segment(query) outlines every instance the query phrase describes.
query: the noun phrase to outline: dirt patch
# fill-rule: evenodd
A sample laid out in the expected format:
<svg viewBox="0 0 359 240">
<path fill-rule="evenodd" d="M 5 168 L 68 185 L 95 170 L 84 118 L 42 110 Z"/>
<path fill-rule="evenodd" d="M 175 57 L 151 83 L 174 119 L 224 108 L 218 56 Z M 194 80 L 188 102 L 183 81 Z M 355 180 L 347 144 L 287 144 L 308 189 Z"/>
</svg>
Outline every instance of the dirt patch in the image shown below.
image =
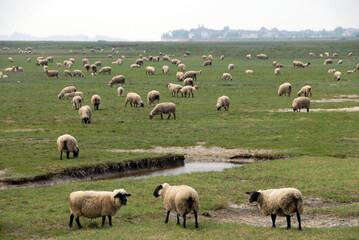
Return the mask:
<svg viewBox="0 0 359 240">
<path fill-rule="evenodd" d="M 49 130 L 41 129 L 12 129 L 8 130 L 4 130 L 3 132 L 46 132 Z"/>
<path fill-rule="evenodd" d="M 4 177 L 8 169 L 9 168 L 4 168 L 6 169 L 0 169 L 0 180 L 4 179 Z"/>
<path fill-rule="evenodd" d="M 359 217 L 349 217 L 343 218 L 324 214 L 312 213 L 311 209 L 337 206 L 359 204 L 357 203 L 342 203 L 324 199 L 311 197 L 305 197 L 304 208 L 304 213 L 301 215 L 302 227 L 312 227 L 316 228 L 325 227 L 350 226 L 359 226 Z M 270 216 L 264 216 L 255 204 L 251 204 L 247 203 L 239 205 L 228 201 L 228 206 L 226 207 L 203 214 L 216 221 L 224 223 L 238 223 L 264 227 L 270 227 L 272 223 Z M 286 218 L 282 217 L 277 217 L 276 222 L 277 227 L 286 228 Z M 292 227 L 297 228 L 298 224 L 296 217 L 294 214 L 291 218 Z"/>
</svg>

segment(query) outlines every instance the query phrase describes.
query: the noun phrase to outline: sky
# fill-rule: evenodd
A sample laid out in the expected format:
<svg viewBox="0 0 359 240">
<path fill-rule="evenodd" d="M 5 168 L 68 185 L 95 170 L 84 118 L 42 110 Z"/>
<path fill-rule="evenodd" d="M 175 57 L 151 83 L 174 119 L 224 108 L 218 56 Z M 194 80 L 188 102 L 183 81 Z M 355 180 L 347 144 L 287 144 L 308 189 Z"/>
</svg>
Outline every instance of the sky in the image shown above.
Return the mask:
<svg viewBox="0 0 359 240">
<path fill-rule="evenodd" d="M 137 41 L 159 41 L 162 34 L 172 30 L 196 28 L 203 24 L 206 28 L 217 29 L 223 29 L 225 25 L 232 29 L 259 30 L 262 26 L 268 29 L 277 28 L 281 30 L 332 30 L 339 26 L 346 28 L 359 28 L 359 0 L 299 0 L 295 1 L 285 0 L 197 0 L 115 0 L 0 0 L 0 35 L 10 35 L 15 32 L 25 33 L 37 37 L 45 37 L 55 35 L 72 35 L 83 34 L 91 37 L 98 35 Z"/>
</svg>

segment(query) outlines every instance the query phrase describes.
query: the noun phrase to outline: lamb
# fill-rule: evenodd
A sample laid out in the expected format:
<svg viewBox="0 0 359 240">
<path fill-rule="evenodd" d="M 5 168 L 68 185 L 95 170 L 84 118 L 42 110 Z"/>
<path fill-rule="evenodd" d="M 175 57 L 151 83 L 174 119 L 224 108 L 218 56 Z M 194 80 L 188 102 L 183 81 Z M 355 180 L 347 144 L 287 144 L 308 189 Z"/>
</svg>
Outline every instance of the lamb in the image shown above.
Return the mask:
<svg viewBox="0 0 359 240">
<path fill-rule="evenodd" d="M 130 68 L 140 68 L 142 66 L 137 64 L 136 64 L 132 64 L 131 63 Z"/>
<path fill-rule="evenodd" d="M 340 71 L 336 71 L 334 74 L 334 79 L 338 81 L 341 80 L 342 74 Z"/>
<path fill-rule="evenodd" d="M 309 112 L 310 106 L 310 99 L 307 97 L 298 97 L 293 100 L 292 107 L 294 112 L 300 112 L 300 109 L 306 108 L 307 110 L 307 112 Z"/>
<path fill-rule="evenodd" d="M 179 81 L 183 81 L 184 77 L 184 73 L 182 72 L 177 72 L 176 75 L 177 80 Z"/>
<path fill-rule="evenodd" d="M 73 224 L 73 220 L 74 218 L 79 229 L 83 228 L 82 227 L 79 221 L 80 216 L 93 219 L 94 218 L 102 217 L 102 226 L 104 226 L 105 221 L 107 215 L 109 220 L 109 226 L 112 226 L 112 217 L 115 216 L 122 206 L 127 206 L 127 197 L 132 196 L 123 189 L 117 189 L 112 192 L 106 191 L 78 191 L 70 193 L 70 210 L 71 212 L 69 226 L 71 228 Z"/>
<path fill-rule="evenodd" d="M 119 96 L 123 96 L 124 90 L 124 88 L 122 87 L 118 87 L 117 91 L 118 95 Z"/>
<path fill-rule="evenodd" d="M 284 83 L 280 85 L 278 91 L 278 95 L 281 96 L 284 94 L 285 96 L 287 93 L 289 98 L 290 96 L 290 92 L 291 94 L 292 87 L 290 83 Z"/>
<path fill-rule="evenodd" d="M 112 68 L 108 66 L 104 67 L 102 67 L 99 72 L 99 74 L 103 74 L 108 73 L 110 76 Z"/>
<path fill-rule="evenodd" d="M 186 65 L 182 63 L 178 64 L 178 69 L 181 71 L 185 71 L 186 69 Z"/>
<path fill-rule="evenodd" d="M 328 73 L 332 73 L 336 72 L 336 69 L 330 69 L 329 68 Z"/>
<path fill-rule="evenodd" d="M 85 77 L 85 76 L 81 70 L 76 69 L 76 71 L 75 69 L 73 74 L 74 78 L 75 76 L 84 77 Z"/>
<path fill-rule="evenodd" d="M 48 77 L 48 78 L 53 77 L 57 77 L 58 79 L 58 74 L 59 74 L 57 70 L 48 70 L 46 67 L 45 72 Z"/>
<path fill-rule="evenodd" d="M 254 74 L 254 71 L 252 70 L 247 70 L 246 69 L 245 74 L 250 75 Z"/>
<path fill-rule="evenodd" d="M 118 76 L 114 76 L 111 80 L 108 85 L 111 87 L 113 86 L 111 85 L 117 84 L 121 84 L 121 85 L 125 84 L 125 78 L 126 80 L 125 76 L 121 75 L 116 75 Z"/>
<path fill-rule="evenodd" d="M 174 97 L 175 95 L 176 93 L 178 98 L 178 93 L 179 93 L 182 87 L 181 85 L 177 84 L 168 83 L 167 85 L 166 83 L 166 87 L 170 90 L 172 98 L 173 97 Z"/>
<path fill-rule="evenodd" d="M 66 134 L 65 135 L 59 136 L 57 140 L 57 145 L 60 152 L 60 160 L 62 160 L 62 153 L 65 152 L 66 154 L 67 159 L 69 159 L 71 151 L 73 153 L 73 157 L 75 158 L 78 157 L 79 153 L 79 149 L 77 141 L 73 136 Z"/>
<path fill-rule="evenodd" d="M 324 65 L 333 64 L 333 60 L 331 59 L 326 59 L 323 64 Z"/>
<path fill-rule="evenodd" d="M 311 97 L 312 95 L 312 90 L 311 86 L 307 85 L 303 87 L 302 87 L 298 93 L 296 94 L 299 96 L 301 96 L 304 92 L 304 96 L 306 97 L 310 94 Z"/>
<path fill-rule="evenodd" d="M 228 67 L 228 71 L 230 71 L 234 69 L 234 64 L 229 64 Z"/>
<path fill-rule="evenodd" d="M 82 103 L 83 100 L 81 96 L 74 96 L 72 100 L 73 104 L 74 111 L 75 110 L 77 110 L 81 107 Z"/>
<path fill-rule="evenodd" d="M 149 105 L 152 106 L 153 103 L 156 99 L 159 103 L 160 99 L 160 93 L 158 91 L 154 90 L 153 90 L 149 92 L 148 92 L 147 96 L 147 100 Z"/>
<path fill-rule="evenodd" d="M 79 97 L 83 98 L 83 92 L 77 91 L 75 92 L 65 93 L 64 98 L 68 99 L 69 98 L 73 99 L 75 96 L 81 96 Z"/>
<path fill-rule="evenodd" d="M 222 80 L 231 80 L 232 82 L 232 76 L 228 73 L 223 73 L 222 76 Z"/>
<path fill-rule="evenodd" d="M 279 189 L 275 189 L 261 190 L 251 192 L 246 194 L 250 194 L 249 201 L 250 203 L 257 202 L 259 208 L 263 214 L 267 216 L 271 214 L 272 224 L 272 228 L 276 227 L 275 222 L 277 215 L 282 216 L 286 216 L 287 222 L 287 229 L 291 229 L 290 216 L 292 213 L 296 213 L 298 221 L 299 228 L 297 229 L 302 230 L 300 216 L 303 212 L 303 198 L 302 194 L 298 189 L 292 188 L 283 188 Z"/>
<path fill-rule="evenodd" d="M 71 72 L 72 71 L 66 70 L 64 70 L 64 75 L 65 77 L 69 76 L 72 77 L 73 76 Z"/>
<path fill-rule="evenodd" d="M 94 110 L 98 110 L 99 106 L 101 102 L 101 97 L 98 95 L 96 94 L 92 96 L 91 101 L 91 102 L 94 106 Z"/>
<path fill-rule="evenodd" d="M 275 68 L 274 72 L 276 76 L 277 75 L 281 74 L 281 71 L 280 73 L 281 69 L 279 68 Z"/>
<path fill-rule="evenodd" d="M 216 106 L 218 112 L 223 106 L 226 111 L 229 109 L 230 101 L 229 97 L 224 95 L 218 98 Z"/>
<path fill-rule="evenodd" d="M 155 71 L 155 68 L 151 66 L 147 66 L 145 72 L 145 74 L 152 75 L 154 75 Z"/>
<path fill-rule="evenodd" d="M 67 93 L 76 92 L 76 87 L 74 86 L 69 86 L 64 88 L 63 88 L 59 94 L 58 97 L 59 99 L 63 99 L 65 94 Z"/>
<path fill-rule="evenodd" d="M 186 78 L 183 82 L 184 86 L 193 86 L 193 79 L 191 78 Z"/>
<path fill-rule="evenodd" d="M 87 105 L 83 106 L 79 109 L 79 114 L 82 120 L 82 123 L 86 124 L 90 124 L 91 122 L 92 111 L 91 108 Z"/>
<path fill-rule="evenodd" d="M 192 93 L 192 99 L 194 96 L 194 90 L 195 92 L 198 88 L 198 87 L 196 84 L 195 86 L 191 87 L 193 86 L 185 86 L 180 89 L 181 96 L 183 97 L 183 93 L 186 98 L 187 95 L 187 93 L 189 98 Z"/>
<path fill-rule="evenodd" d="M 198 75 L 202 74 L 202 70 L 198 71 L 187 71 L 184 75 L 184 79 L 190 77 L 194 79 L 195 80 L 197 80 L 197 75 Z"/>
<path fill-rule="evenodd" d="M 212 66 L 212 61 L 210 60 L 208 60 L 204 62 L 203 65 L 204 66 Z"/>
<path fill-rule="evenodd" d="M 129 92 L 126 97 L 125 103 L 125 107 L 126 107 L 128 102 L 130 102 L 130 104 L 131 108 L 133 103 L 135 108 L 136 107 L 139 105 L 142 107 L 144 107 L 144 106 L 143 102 L 141 98 L 138 94 L 133 92 Z"/>
<path fill-rule="evenodd" d="M 163 183 L 155 188 L 154 195 L 156 198 L 160 196 L 164 199 L 164 205 L 167 211 L 166 220 L 165 218 L 165 223 L 168 223 L 170 211 L 175 211 L 177 214 L 177 224 L 180 224 L 180 216 L 184 217 L 183 218 L 183 228 L 186 228 L 186 215 L 193 211 L 195 219 L 195 228 L 198 228 L 199 199 L 198 194 L 195 189 L 191 187 L 186 185 L 172 186 L 167 183 Z"/>
</svg>

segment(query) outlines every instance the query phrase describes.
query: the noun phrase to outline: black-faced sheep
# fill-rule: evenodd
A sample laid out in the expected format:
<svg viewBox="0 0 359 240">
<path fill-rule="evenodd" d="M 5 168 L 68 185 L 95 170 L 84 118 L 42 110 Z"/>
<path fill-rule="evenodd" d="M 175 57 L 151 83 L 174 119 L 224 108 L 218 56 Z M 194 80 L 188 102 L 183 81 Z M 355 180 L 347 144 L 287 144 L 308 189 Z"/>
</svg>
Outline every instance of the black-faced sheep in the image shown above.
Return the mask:
<svg viewBox="0 0 359 240">
<path fill-rule="evenodd" d="M 118 87 L 117 90 L 118 96 L 123 96 L 124 92 L 124 88 L 122 87 Z"/>
<path fill-rule="evenodd" d="M 78 157 L 79 153 L 79 149 L 77 141 L 73 136 L 66 134 L 59 137 L 58 136 L 57 142 L 58 148 L 60 152 L 60 160 L 62 160 L 62 153 L 65 152 L 67 157 L 68 160 L 71 152 L 72 152 L 74 158 Z"/>
<path fill-rule="evenodd" d="M 335 73 L 334 71 L 334 79 L 338 81 L 341 80 L 342 74 L 340 71 L 336 71 Z"/>
<path fill-rule="evenodd" d="M 79 109 L 79 114 L 82 120 L 82 123 L 86 124 L 90 124 L 91 122 L 92 111 L 91 108 L 87 105 L 83 106 Z"/>
</svg>

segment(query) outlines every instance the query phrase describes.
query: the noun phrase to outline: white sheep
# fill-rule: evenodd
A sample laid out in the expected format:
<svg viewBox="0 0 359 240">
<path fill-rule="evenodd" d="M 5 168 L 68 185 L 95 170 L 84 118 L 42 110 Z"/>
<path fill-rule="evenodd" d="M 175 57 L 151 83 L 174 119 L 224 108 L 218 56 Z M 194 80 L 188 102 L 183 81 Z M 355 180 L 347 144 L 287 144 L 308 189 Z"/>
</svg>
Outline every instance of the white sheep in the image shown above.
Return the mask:
<svg viewBox="0 0 359 240">
<path fill-rule="evenodd" d="M 79 221 L 80 216 L 93 219 L 94 218 L 102 217 L 102 225 L 103 227 L 107 215 L 109 222 L 109 226 L 112 226 L 112 217 L 115 216 L 122 206 L 127 206 L 127 197 L 132 196 L 123 189 L 117 189 L 112 192 L 106 191 L 78 191 L 70 193 L 70 210 L 71 212 L 69 226 L 71 228 L 73 224 L 73 220 L 74 218 L 79 229 L 83 228 L 82 227 Z"/>
<path fill-rule="evenodd" d="M 203 65 L 204 66 L 212 66 L 212 61 L 210 60 L 208 60 L 204 62 Z"/>
<path fill-rule="evenodd" d="M 58 74 L 59 74 L 57 70 L 48 70 L 48 67 L 47 69 L 46 67 L 45 72 L 48 77 L 48 78 L 53 77 L 57 77 L 58 79 Z"/>
<path fill-rule="evenodd" d="M 94 62 L 94 66 L 95 65 L 98 67 L 102 67 L 102 62 L 101 61 L 98 61 Z"/>
<path fill-rule="evenodd" d="M 221 55 L 220 58 L 220 60 L 224 60 L 224 55 Z"/>
<path fill-rule="evenodd" d="M 343 60 L 338 60 L 338 65 L 343 64 Z"/>
<path fill-rule="evenodd" d="M 186 86 L 193 86 L 193 79 L 191 78 L 187 78 L 183 81 L 183 85 Z"/>
<path fill-rule="evenodd" d="M 158 91 L 154 90 L 153 90 L 149 92 L 148 91 L 147 97 L 147 101 L 150 106 L 152 106 L 152 105 L 156 99 L 159 103 L 160 99 L 160 93 Z"/>
<path fill-rule="evenodd" d="M 77 110 L 81 107 L 82 103 L 83 100 L 81 96 L 74 96 L 72 100 L 73 104 L 74 111 L 75 110 Z"/>
<path fill-rule="evenodd" d="M 350 57 L 354 55 L 352 54 L 354 53 L 350 52 L 348 53 L 348 57 Z"/>
<path fill-rule="evenodd" d="M 183 97 L 183 93 L 186 98 L 187 95 L 187 93 L 189 98 L 191 94 L 193 99 L 194 95 L 194 90 L 195 92 L 198 88 L 198 87 L 196 84 L 195 86 L 191 87 L 193 86 L 185 86 L 180 89 L 181 96 Z"/>
<path fill-rule="evenodd" d="M 347 74 L 350 74 L 356 72 L 356 69 L 351 69 L 353 70 L 347 70 Z"/>
<path fill-rule="evenodd" d="M 181 223 L 180 222 L 180 216 L 184 217 L 183 218 L 183 228 L 186 228 L 186 215 L 193 211 L 195 219 L 195 227 L 198 228 L 199 199 L 198 193 L 192 187 L 185 185 L 174 186 L 170 186 L 167 182 L 156 187 L 154 194 L 156 198 L 160 196 L 164 199 L 164 205 L 167 212 L 165 223 L 168 223 L 170 211 L 175 211 L 177 214 L 177 224 Z"/>
<path fill-rule="evenodd" d="M 338 81 L 341 80 L 342 74 L 340 71 L 336 71 L 335 73 L 334 71 L 334 79 Z"/>
<path fill-rule="evenodd" d="M 77 141 L 73 136 L 66 134 L 65 135 L 59 136 L 57 140 L 57 145 L 60 152 L 60 160 L 62 160 L 62 153 L 65 152 L 67 157 L 68 160 L 71 152 L 72 152 L 74 158 L 78 157 L 79 153 L 79 149 Z"/>
<path fill-rule="evenodd" d="M 29 58 L 28 57 L 27 62 L 31 62 L 31 60 L 33 59 Z"/>
<path fill-rule="evenodd" d="M 178 64 L 178 69 L 181 71 L 185 71 L 186 69 L 186 65 L 182 63 Z"/>
<path fill-rule="evenodd" d="M 118 87 L 117 90 L 118 96 L 123 96 L 124 92 L 124 88 L 122 87 Z"/>
<path fill-rule="evenodd" d="M 145 74 L 152 75 L 154 75 L 155 71 L 155 68 L 151 66 L 147 66 L 145 72 Z"/>
<path fill-rule="evenodd" d="M 226 111 L 229 109 L 230 101 L 229 97 L 224 95 L 220 97 L 219 97 L 217 101 L 216 107 L 218 111 L 223 107 Z"/>
<path fill-rule="evenodd" d="M 10 62 L 14 62 L 13 58 L 12 57 L 8 57 L 8 61 Z"/>
<path fill-rule="evenodd" d="M 15 72 L 24 72 L 24 71 L 23 67 L 18 67 L 16 66 L 15 68 Z"/>
<path fill-rule="evenodd" d="M 4 72 L 15 72 L 15 66 L 12 66 L 14 67 L 5 68 Z"/>
<path fill-rule="evenodd" d="M 104 67 L 102 67 L 99 72 L 99 74 L 103 74 L 108 73 L 110 76 L 112 68 L 108 66 Z"/>
<path fill-rule="evenodd" d="M 76 87 L 74 86 L 69 86 L 64 88 L 63 88 L 59 94 L 58 97 L 59 99 L 63 99 L 65 94 L 67 93 L 76 92 Z"/>
<path fill-rule="evenodd" d="M 306 97 L 309 96 L 309 93 L 311 97 L 312 95 L 312 90 L 311 86 L 307 85 L 303 87 L 302 87 L 298 93 L 296 94 L 299 96 L 301 96 L 304 92 L 304 96 Z"/>
<path fill-rule="evenodd" d="M 82 64 L 85 65 L 85 64 L 89 64 L 89 60 L 87 58 L 83 58 L 82 60 Z"/>
<path fill-rule="evenodd" d="M 74 70 L 73 76 L 85 77 L 85 76 L 81 70 L 75 69 L 77 70 Z"/>
<path fill-rule="evenodd" d="M 137 59 L 135 62 L 135 64 L 137 64 L 141 66 L 143 65 L 143 59 Z"/>
<path fill-rule="evenodd" d="M 176 106 L 174 103 L 170 102 L 163 102 L 165 103 L 160 103 L 155 106 L 155 107 L 151 112 L 149 116 L 151 120 L 155 115 L 161 115 L 161 119 L 163 119 L 163 114 L 169 114 L 169 115 L 167 119 L 171 118 L 170 117 L 172 113 L 174 117 L 175 120 L 176 118 L 175 112 L 176 110 Z"/>
<path fill-rule="evenodd" d="M 94 106 L 94 110 L 98 110 L 99 106 L 101 102 L 101 97 L 97 94 L 96 94 L 92 96 L 91 101 L 91 102 Z"/>
<path fill-rule="evenodd" d="M 254 74 L 254 71 L 252 70 L 247 70 L 246 69 L 245 74 L 250 75 Z"/>
<path fill-rule="evenodd" d="M 257 59 L 268 59 L 268 56 L 267 55 L 262 53 L 263 54 L 260 54 L 256 55 Z"/>
<path fill-rule="evenodd" d="M 251 54 L 247 54 L 246 57 L 247 60 L 251 60 Z"/>
<path fill-rule="evenodd" d="M 358 71 L 359 69 L 359 62 L 356 67 L 357 69 Z"/>
<path fill-rule="evenodd" d="M 300 109 L 304 109 L 303 108 L 307 109 L 307 112 L 309 112 L 310 108 L 310 99 L 307 97 L 299 97 L 294 99 L 292 104 L 292 108 L 294 112 L 300 112 Z"/>
<path fill-rule="evenodd" d="M 138 94 L 133 92 L 129 92 L 126 97 L 125 103 L 125 107 L 126 107 L 128 102 L 130 102 L 130 104 L 131 108 L 133 103 L 135 108 L 136 107 L 139 105 L 142 107 L 144 107 L 144 106 L 143 102 L 141 98 Z"/>
<path fill-rule="evenodd" d="M 170 90 L 171 94 L 172 98 L 173 97 L 177 94 L 177 98 L 178 97 L 178 93 L 179 93 L 182 87 L 181 85 L 177 84 L 168 83 L 167 85 L 166 83 L 166 87 Z"/>
<path fill-rule="evenodd" d="M 310 56 L 314 57 L 316 55 L 312 52 L 310 52 L 309 55 Z"/>
<path fill-rule="evenodd" d="M 168 74 L 169 72 L 169 67 L 166 65 L 165 64 L 162 68 L 163 75 L 164 74 Z"/>
<path fill-rule="evenodd" d="M 84 105 L 86 106 L 82 106 L 79 110 L 79 114 L 82 120 L 82 123 L 89 124 L 91 123 L 92 110 L 91 109 L 88 105 Z"/>
<path fill-rule="evenodd" d="M 287 95 L 287 93 L 289 98 L 291 93 L 292 87 L 290 83 L 284 83 L 280 85 L 278 89 L 278 95 L 281 96 L 284 94 L 285 95 Z"/>
<path fill-rule="evenodd" d="M 116 75 L 118 76 L 114 76 L 110 81 L 108 85 L 111 87 L 115 84 L 121 84 L 121 85 L 125 84 L 125 78 L 126 80 L 125 76 L 121 75 Z"/>
<path fill-rule="evenodd" d="M 65 76 L 68 77 L 66 76 L 72 77 L 73 76 L 70 70 L 64 70 L 64 76 Z"/>
<path fill-rule="evenodd" d="M 276 75 L 282 74 L 281 73 L 281 69 L 279 68 L 275 68 L 274 73 Z"/>
<path fill-rule="evenodd" d="M 198 71 L 187 71 L 184 75 L 184 79 L 190 77 L 194 79 L 195 80 L 197 80 L 197 75 L 198 75 L 202 74 L 202 70 Z"/>
<path fill-rule="evenodd" d="M 324 65 L 333 64 L 333 60 L 331 59 L 326 59 L 323 64 Z"/>
<path fill-rule="evenodd" d="M 234 64 L 229 64 L 228 67 L 228 71 L 234 70 Z"/>
<path fill-rule="evenodd" d="M 132 64 L 131 63 L 130 68 L 139 68 L 142 66 L 138 64 Z"/>
<path fill-rule="evenodd" d="M 62 67 L 64 65 L 60 63 L 58 63 L 54 64 L 58 67 Z"/>
<path fill-rule="evenodd" d="M 176 75 L 177 80 L 179 81 L 183 81 L 184 77 L 184 73 L 182 72 L 177 72 Z"/>
<path fill-rule="evenodd" d="M 83 92 L 77 91 L 75 92 L 65 93 L 64 98 L 68 99 L 69 98 L 73 99 L 75 96 L 79 96 L 83 98 Z"/>
<path fill-rule="evenodd" d="M 328 73 L 332 73 L 332 75 L 335 71 L 336 73 L 336 69 L 330 69 L 329 68 Z"/>
<path fill-rule="evenodd" d="M 232 82 L 232 78 L 231 74 L 227 73 L 223 73 L 222 76 L 222 80 L 231 80 Z"/>
<path fill-rule="evenodd" d="M 257 202 L 259 208 L 263 214 L 267 216 L 271 214 L 272 224 L 272 228 L 276 227 L 275 222 L 277 216 L 285 216 L 287 220 L 287 229 L 291 229 L 290 216 L 292 213 L 296 213 L 299 227 L 298 229 L 302 231 L 300 215 L 303 213 L 303 197 L 301 193 L 298 189 L 292 188 L 283 188 L 279 189 L 275 189 L 261 190 L 251 192 L 246 194 L 250 194 L 249 203 Z"/>
</svg>

